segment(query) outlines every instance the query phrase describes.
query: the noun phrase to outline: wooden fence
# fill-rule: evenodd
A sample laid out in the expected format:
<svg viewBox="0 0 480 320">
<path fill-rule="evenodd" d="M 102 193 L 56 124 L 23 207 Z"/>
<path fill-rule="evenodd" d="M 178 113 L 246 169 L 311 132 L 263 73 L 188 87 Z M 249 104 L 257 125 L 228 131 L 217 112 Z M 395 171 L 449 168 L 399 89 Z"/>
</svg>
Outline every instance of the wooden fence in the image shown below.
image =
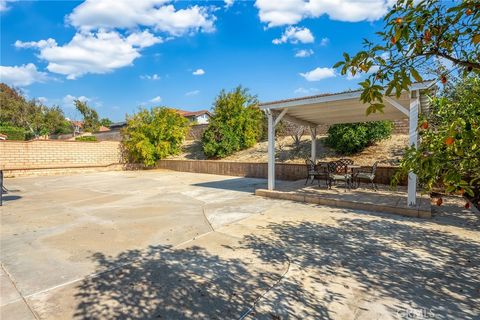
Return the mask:
<svg viewBox="0 0 480 320">
<path fill-rule="evenodd" d="M 157 168 L 186 172 L 212 174 L 260 178 L 267 178 L 267 171 L 268 173 L 267 163 L 233 162 L 210 160 L 161 160 L 157 162 Z M 275 170 L 276 179 L 281 180 L 297 180 L 306 178 L 306 167 L 302 164 L 280 163 L 276 163 Z M 389 184 L 391 179 L 397 168 L 392 166 L 379 166 L 376 173 L 375 182 L 381 184 Z"/>
</svg>

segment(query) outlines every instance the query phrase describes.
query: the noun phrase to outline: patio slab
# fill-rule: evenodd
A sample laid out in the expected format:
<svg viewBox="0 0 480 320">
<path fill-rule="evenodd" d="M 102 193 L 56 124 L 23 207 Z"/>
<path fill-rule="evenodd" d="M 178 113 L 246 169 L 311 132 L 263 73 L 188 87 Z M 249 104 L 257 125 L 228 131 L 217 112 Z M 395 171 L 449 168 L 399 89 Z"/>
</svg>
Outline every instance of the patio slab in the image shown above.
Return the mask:
<svg viewBox="0 0 480 320">
<path fill-rule="evenodd" d="M 3 270 L 0 313 L 2 319 L 204 319 L 237 319 L 244 315 L 247 319 L 310 318 L 333 319 L 398 319 L 398 314 L 428 310 L 435 314 L 435 319 L 476 319 L 480 311 L 479 279 L 480 219 L 460 204 L 445 198 L 445 206 L 437 207 L 433 219 L 420 219 L 359 210 L 257 197 L 254 190 L 265 186 L 266 180 L 151 170 L 134 172 L 111 172 L 66 176 L 7 179 L 6 184 L 14 196 L 1 207 L 0 253 Z M 73 195 L 67 192 L 73 184 Z"/>
<path fill-rule="evenodd" d="M 432 218 L 430 199 L 424 195 L 417 198 L 417 204 L 412 207 L 406 205 L 407 193 L 399 186 L 399 190 L 393 191 L 385 186 L 379 186 L 379 190 L 375 191 L 371 189 L 361 188 L 346 190 L 342 187 L 334 187 L 330 189 L 323 187 L 309 185 L 305 186 L 304 180 L 289 182 L 284 181 L 277 186 L 276 190 L 258 189 L 254 192 L 258 196 L 324 205 L 336 207 L 362 210 L 396 214 L 404 216 L 424 218 Z"/>
</svg>

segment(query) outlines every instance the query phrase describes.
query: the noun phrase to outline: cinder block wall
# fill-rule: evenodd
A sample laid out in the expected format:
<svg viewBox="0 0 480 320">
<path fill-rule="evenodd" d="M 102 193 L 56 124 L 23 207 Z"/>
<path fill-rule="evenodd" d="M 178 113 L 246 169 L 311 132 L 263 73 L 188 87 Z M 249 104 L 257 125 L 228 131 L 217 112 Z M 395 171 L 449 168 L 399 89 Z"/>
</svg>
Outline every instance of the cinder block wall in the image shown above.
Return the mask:
<svg viewBox="0 0 480 320">
<path fill-rule="evenodd" d="M 237 176 L 257 178 L 267 178 L 268 167 L 267 163 L 230 162 L 224 161 L 200 160 L 158 160 L 156 168 L 165 169 L 184 172 L 201 173 L 223 175 Z M 307 170 L 304 164 L 280 163 L 276 163 L 275 168 L 276 179 L 283 180 L 294 180 L 305 179 Z M 393 176 L 398 168 L 391 166 L 379 166 L 376 173 L 375 182 L 382 184 L 389 184 Z M 405 185 L 407 181 L 402 181 L 399 185 Z"/>
<path fill-rule="evenodd" d="M 121 162 L 121 158 L 120 143 L 115 141 L 87 142 L 46 140 L 26 141 L 10 141 L 0 141 L 0 167 L 5 173 L 6 177 L 35 174 L 47 174 L 82 171 L 83 169 L 94 170 L 103 170 L 107 167 L 119 166 Z"/>
</svg>

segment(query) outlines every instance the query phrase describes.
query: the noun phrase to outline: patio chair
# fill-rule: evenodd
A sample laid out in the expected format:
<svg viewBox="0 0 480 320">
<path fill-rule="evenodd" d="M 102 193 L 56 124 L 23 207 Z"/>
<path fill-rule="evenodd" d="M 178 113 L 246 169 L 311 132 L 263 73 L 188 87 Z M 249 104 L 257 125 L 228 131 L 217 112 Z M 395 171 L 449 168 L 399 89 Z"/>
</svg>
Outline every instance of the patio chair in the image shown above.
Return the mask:
<svg viewBox="0 0 480 320">
<path fill-rule="evenodd" d="M 379 161 L 376 161 L 371 168 L 364 168 L 360 169 L 356 172 L 355 177 L 354 177 L 357 182 L 358 186 L 360 186 L 360 181 L 363 180 L 369 181 L 371 183 L 372 187 L 375 191 L 379 190 L 374 182 L 376 170 L 378 165 Z"/>
<path fill-rule="evenodd" d="M 305 163 L 307 168 L 307 176 L 306 180 L 305 185 L 307 184 L 309 180 L 312 180 L 311 185 L 315 180 L 315 179 L 319 181 L 319 185 L 320 183 L 320 178 L 322 177 L 322 173 L 317 170 L 317 166 L 313 161 L 309 159 L 305 159 Z"/>
<path fill-rule="evenodd" d="M 336 183 L 338 181 L 344 181 L 345 183 L 345 192 L 347 188 L 351 190 L 352 179 L 352 175 L 349 171 L 348 169 L 348 165 L 352 165 L 354 162 L 350 159 L 343 158 L 333 162 L 333 164 L 329 169 L 329 178 L 331 182 Z"/>
</svg>

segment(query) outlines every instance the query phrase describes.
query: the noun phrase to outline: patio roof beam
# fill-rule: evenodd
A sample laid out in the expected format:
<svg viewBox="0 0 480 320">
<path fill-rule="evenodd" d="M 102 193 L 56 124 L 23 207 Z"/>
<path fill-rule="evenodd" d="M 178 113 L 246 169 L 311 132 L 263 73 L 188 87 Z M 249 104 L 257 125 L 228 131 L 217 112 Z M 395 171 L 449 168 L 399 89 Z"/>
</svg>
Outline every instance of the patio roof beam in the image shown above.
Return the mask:
<svg viewBox="0 0 480 320">
<path fill-rule="evenodd" d="M 283 117 L 284 117 L 288 110 L 288 108 L 284 108 L 286 109 L 283 109 L 281 113 L 277 116 L 274 122 L 274 126 L 277 127 L 277 126 Z"/>
<path fill-rule="evenodd" d="M 342 94 L 329 95 L 314 97 L 307 98 L 303 99 L 297 99 L 289 101 L 279 102 L 268 104 L 260 104 L 260 109 L 280 109 L 287 108 L 293 106 L 307 105 L 316 104 L 327 102 L 337 101 L 344 100 L 353 99 L 357 99 L 360 97 L 361 91 L 351 91 L 353 92 L 340 93 Z"/>
<path fill-rule="evenodd" d="M 291 122 L 307 127 L 314 127 L 318 126 L 318 124 L 305 120 L 299 118 L 291 115 L 287 113 L 288 114 L 285 114 L 283 118 L 288 121 Z"/>
<path fill-rule="evenodd" d="M 384 100 L 386 101 L 395 108 L 402 112 L 404 114 L 408 116 L 409 116 L 409 110 L 408 110 L 398 102 L 388 96 L 384 96 Z"/>
</svg>

